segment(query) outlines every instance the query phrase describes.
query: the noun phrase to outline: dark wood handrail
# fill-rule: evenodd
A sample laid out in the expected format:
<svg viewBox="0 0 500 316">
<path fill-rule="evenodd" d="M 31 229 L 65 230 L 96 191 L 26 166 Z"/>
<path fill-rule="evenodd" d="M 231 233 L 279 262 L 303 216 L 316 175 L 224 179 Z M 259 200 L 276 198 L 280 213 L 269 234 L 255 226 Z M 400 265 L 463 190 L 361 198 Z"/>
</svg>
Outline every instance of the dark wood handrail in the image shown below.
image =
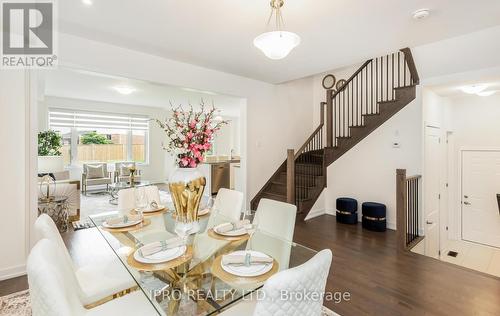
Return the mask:
<svg viewBox="0 0 500 316">
<path fill-rule="evenodd" d="M 407 47 L 400 50 L 402 52 L 403 52 L 406 58 L 405 59 L 407 65 L 413 80 L 413 84 L 418 85 L 420 82 L 418 73 L 410 48 Z"/>
<path fill-rule="evenodd" d="M 320 123 L 319 125 L 308 138 L 304 143 L 297 151 L 295 154 L 295 161 L 303 152 L 303 151 L 307 146 L 312 139 L 320 132 L 321 132 L 324 125 L 324 116 L 325 102 L 323 102 L 322 101 L 320 110 L 321 116 Z"/>
<path fill-rule="evenodd" d="M 335 98 L 337 95 L 338 94 L 345 89 L 348 85 L 363 69 L 373 61 L 373 59 L 370 59 L 368 60 L 362 64 L 362 66 L 349 78 L 344 85 L 333 94 L 331 98 Z"/>
<path fill-rule="evenodd" d="M 295 160 L 302 154 L 304 150 L 310 142 L 317 134 L 321 132 L 324 125 L 322 124 L 320 124 L 316 129 L 309 137 L 306 141 L 299 149 L 295 154 Z"/>
</svg>

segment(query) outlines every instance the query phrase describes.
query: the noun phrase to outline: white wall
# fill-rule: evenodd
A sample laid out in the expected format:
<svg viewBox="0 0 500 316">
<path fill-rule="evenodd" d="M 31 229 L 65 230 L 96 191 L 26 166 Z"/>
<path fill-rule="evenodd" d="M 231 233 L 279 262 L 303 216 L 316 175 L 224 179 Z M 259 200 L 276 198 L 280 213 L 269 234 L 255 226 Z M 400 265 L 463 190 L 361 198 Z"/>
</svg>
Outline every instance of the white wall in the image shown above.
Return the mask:
<svg viewBox="0 0 500 316">
<path fill-rule="evenodd" d="M 27 111 L 27 97 L 25 89 L 27 74 L 23 71 L 1 69 L 0 74 L 0 107 L 1 111 L 0 120 L 0 144 L 2 151 L 0 166 L 0 173 L 2 177 L 0 184 L 0 196 L 3 204 L 0 210 L 0 248 L 2 252 L 0 259 L 0 280 L 23 274 L 25 267 L 25 262 L 27 250 L 27 219 L 28 197 L 30 190 L 29 182 L 27 178 L 28 151 L 27 126 L 29 118 Z"/>
</svg>

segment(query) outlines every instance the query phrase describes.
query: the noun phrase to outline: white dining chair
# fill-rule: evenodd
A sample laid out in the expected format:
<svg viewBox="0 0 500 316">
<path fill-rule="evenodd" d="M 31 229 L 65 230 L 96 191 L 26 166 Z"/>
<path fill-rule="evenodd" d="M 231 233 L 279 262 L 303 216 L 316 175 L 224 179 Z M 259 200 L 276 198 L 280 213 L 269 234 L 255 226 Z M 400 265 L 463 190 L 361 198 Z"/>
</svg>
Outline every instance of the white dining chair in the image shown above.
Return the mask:
<svg viewBox="0 0 500 316">
<path fill-rule="evenodd" d="M 243 193 L 241 192 L 224 188 L 220 188 L 215 199 L 213 207 L 214 213 L 210 215 L 208 223 L 207 228 L 211 228 L 217 224 L 219 224 L 217 221 L 217 215 L 220 215 L 221 220 L 226 222 L 229 221 L 233 222 L 238 220 L 241 218 L 241 214 L 243 203 Z"/>
<path fill-rule="evenodd" d="M 128 189 L 123 189 L 118 192 L 118 210 L 121 212 L 126 212 L 131 210 L 135 208 L 136 207 L 135 194 L 135 188 L 126 188 Z"/>
<path fill-rule="evenodd" d="M 297 207 L 294 205 L 278 201 L 267 199 L 261 199 L 259 203 L 252 223 L 257 225 L 259 230 L 289 241 L 292 241 L 294 232 Z"/>
<path fill-rule="evenodd" d="M 219 314 L 221 316 L 267 316 L 276 315 L 299 316 L 305 315 L 312 316 L 319 316 L 322 314 L 323 296 L 332 259 L 332 253 L 330 249 L 326 249 L 321 251 L 308 261 L 301 265 L 278 273 L 268 279 L 265 283 L 262 289 L 263 293 L 259 295 L 259 300 L 247 297 L 233 307 Z M 297 296 L 291 295 L 293 293 L 318 293 L 318 299 L 298 299 Z M 288 298 L 284 294 L 288 293 Z"/>
<path fill-rule="evenodd" d="M 253 219 L 253 224 L 255 224 L 259 233 L 255 233 L 248 245 L 253 250 L 261 251 L 273 257 L 278 261 L 280 270 L 288 269 L 289 264 L 297 209 L 295 205 L 290 204 L 268 199 L 261 199 Z"/>
<path fill-rule="evenodd" d="M 116 257 L 112 256 L 81 267 L 77 267 L 72 260 L 70 255 L 54 222 L 47 214 L 41 214 L 35 222 L 35 229 L 39 237 L 51 240 L 60 250 L 58 260 L 62 262 L 71 269 L 82 290 L 81 299 L 84 305 L 88 305 L 134 287 L 138 285 L 122 265 Z"/>
<path fill-rule="evenodd" d="M 144 187 L 146 199 L 147 199 L 148 203 L 150 203 L 154 201 L 159 205 L 161 204 L 160 196 L 158 187 L 151 185 L 153 186 L 148 186 Z"/>
<path fill-rule="evenodd" d="M 148 316 L 159 315 L 142 291 L 135 291 L 122 297 L 115 299 L 90 309 L 86 309 L 79 296 L 81 290 L 77 281 L 71 269 L 62 261 L 57 259 L 62 255 L 58 245 L 49 239 L 42 239 L 33 247 L 27 261 L 27 269 L 29 288 L 31 308 L 33 316 L 102 316 L 114 315 L 127 316 L 143 315 Z"/>
</svg>

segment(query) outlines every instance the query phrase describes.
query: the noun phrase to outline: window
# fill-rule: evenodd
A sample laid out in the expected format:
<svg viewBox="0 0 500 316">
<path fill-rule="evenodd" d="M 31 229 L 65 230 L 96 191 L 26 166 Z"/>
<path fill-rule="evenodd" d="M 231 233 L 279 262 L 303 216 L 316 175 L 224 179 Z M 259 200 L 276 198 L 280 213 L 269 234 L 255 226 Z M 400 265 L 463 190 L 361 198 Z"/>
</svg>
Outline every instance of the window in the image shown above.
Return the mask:
<svg viewBox="0 0 500 316">
<path fill-rule="evenodd" d="M 148 144 L 149 118 L 142 116 L 120 115 L 91 112 L 49 109 L 49 128 L 56 131 L 60 132 L 63 137 L 63 145 L 62 152 L 66 165 L 73 164 L 80 164 L 92 162 L 105 162 L 134 161 L 140 163 L 148 163 Z"/>
</svg>

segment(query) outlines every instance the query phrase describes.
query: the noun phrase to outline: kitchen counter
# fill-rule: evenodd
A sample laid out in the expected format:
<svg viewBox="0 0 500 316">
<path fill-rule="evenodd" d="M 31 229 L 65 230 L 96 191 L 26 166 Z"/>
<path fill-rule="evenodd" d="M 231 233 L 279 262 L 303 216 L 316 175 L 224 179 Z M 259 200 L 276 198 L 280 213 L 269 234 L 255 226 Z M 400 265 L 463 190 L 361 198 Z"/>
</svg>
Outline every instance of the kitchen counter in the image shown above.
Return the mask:
<svg viewBox="0 0 500 316">
<path fill-rule="evenodd" d="M 241 160 L 239 159 L 228 159 L 226 160 L 221 160 L 210 162 L 203 162 L 202 164 L 214 165 L 217 164 L 234 163 L 240 163 Z"/>
</svg>

